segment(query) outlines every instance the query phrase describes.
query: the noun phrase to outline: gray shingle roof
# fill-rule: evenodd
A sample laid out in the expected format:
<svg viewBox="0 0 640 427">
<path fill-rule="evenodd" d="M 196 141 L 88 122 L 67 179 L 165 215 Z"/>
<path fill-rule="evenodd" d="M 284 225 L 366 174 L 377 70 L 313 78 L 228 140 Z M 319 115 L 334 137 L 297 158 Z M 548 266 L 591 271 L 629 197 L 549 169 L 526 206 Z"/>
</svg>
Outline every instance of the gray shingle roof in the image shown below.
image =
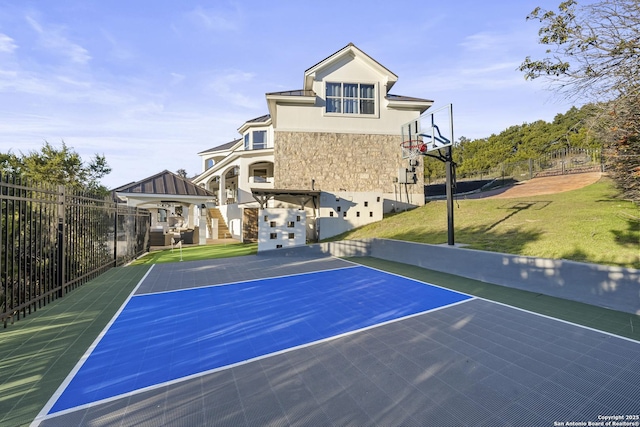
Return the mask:
<svg viewBox="0 0 640 427">
<path fill-rule="evenodd" d="M 240 138 L 234 140 L 224 144 L 208 149 L 198 153 L 199 154 L 203 154 L 211 152 L 228 150 L 241 140 Z"/>
</svg>

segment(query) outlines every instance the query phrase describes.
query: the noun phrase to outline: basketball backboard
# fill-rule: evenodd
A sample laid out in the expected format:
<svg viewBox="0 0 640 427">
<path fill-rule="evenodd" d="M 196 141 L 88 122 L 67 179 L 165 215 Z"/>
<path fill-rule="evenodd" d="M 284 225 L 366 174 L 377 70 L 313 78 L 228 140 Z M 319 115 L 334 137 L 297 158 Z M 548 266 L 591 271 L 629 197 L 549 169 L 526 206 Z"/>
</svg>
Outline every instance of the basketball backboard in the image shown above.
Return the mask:
<svg viewBox="0 0 640 427">
<path fill-rule="evenodd" d="M 452 104 L 450 104 L 432 111 L 428 110 L 417 118 L 402 125 L 401 129 L 402 141 L 401 149 L 403 158 L 411 158 L 447 147 L 453 145 L 453 119 Z"/>
</svg>

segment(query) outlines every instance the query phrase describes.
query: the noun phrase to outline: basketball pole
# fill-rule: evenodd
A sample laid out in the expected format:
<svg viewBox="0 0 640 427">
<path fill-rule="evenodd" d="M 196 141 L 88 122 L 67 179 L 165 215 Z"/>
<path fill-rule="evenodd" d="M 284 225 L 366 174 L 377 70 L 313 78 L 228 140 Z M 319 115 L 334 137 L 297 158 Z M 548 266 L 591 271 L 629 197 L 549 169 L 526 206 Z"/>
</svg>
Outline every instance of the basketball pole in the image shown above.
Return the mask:
<svg viewBox="0 0 640 427">
<path fill-rule="evenodd" d="M 447 211 L 448 237 L 448 245 L 455 245 L 454 234 L 454 215 L 453 192 L 453 171 L 452 148 L 451 146 L 447 147 L 446 161 L 445 165 L 446 167 L 446 189 Z"/>
<path fill-rule="evenodd" d="M 454 236 L 454 215 L 453 192 L 453 182 L 454 178 L 453 173 L 452 144 L 447 147 L 446 175 L 447 185 L 446 191 L 447 199 L 448 232 L 448 245 L 452 246 L 455 245 Z M 454 140 L 453 123 L 453 107 L 450 103 L 449 108 L 450 113 L 449 115 L 451 135 L 450 136 L 450 141 L 453 145 Z"/>
</svg>

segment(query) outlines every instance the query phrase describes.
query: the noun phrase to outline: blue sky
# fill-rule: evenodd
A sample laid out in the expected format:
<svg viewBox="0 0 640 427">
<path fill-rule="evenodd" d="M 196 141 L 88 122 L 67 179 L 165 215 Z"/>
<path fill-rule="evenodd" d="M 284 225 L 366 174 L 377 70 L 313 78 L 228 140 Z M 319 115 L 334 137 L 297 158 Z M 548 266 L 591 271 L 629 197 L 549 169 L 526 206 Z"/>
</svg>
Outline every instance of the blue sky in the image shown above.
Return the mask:
<svg viewBox="0 0 640 427">
<path fill-rule="evenodd" d="M 238 138 L 237 129 L 247 120 L 268 113 L 264 93 L 302 88 L 304 71 L 351 42 L 400 77 L 392 93 L 436 100 L 434 108 L 453 102 L 455 137 L 482 138 L 514 125 L 541 119 L 549 121 L 572 105 L 552 93 L 543 81 L 526 81 L 517 68 L 527 55 L 542 57 L 545 49 L 537 43 L 538 23 L 524 19 L 535 6 L 556 10 L 559 1 L 499 1 L 455 0 L 338 1 L 304 2 L 296 0 L 250 1 L 90 0 L 0 1 L 0 152 L 39 150 L 45 140 L 58 147 L 63 140 L 86 160 L 96 153 L 103 154 L 114 171 L 102 181 L 111 188 L 144 178 L 163 170 L 186 169 L 190 176 L 201 172 L 199 152 Z"/>
</svg>

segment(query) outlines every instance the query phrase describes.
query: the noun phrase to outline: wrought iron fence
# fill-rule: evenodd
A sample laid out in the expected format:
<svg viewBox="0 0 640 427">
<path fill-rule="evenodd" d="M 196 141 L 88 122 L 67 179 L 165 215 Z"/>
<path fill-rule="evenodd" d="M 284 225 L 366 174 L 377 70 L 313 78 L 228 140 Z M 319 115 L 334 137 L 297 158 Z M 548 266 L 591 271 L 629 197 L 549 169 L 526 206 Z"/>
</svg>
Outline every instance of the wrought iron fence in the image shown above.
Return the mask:
<svg viewBox="0 0 640 427">
<path fill-rule="evenodd" d="M 124 264 L 148 250 L 150 221 L 149 211 L 119 205 L 108 198 L 101 198 L 75 189 L 29 182 L 13 176 L 0 176 L 0 319 L 6 328 L 8 321 L 13 322 L 64 295 L 71 290 L 96 277 L 111 267 Z"/>
</svg>

